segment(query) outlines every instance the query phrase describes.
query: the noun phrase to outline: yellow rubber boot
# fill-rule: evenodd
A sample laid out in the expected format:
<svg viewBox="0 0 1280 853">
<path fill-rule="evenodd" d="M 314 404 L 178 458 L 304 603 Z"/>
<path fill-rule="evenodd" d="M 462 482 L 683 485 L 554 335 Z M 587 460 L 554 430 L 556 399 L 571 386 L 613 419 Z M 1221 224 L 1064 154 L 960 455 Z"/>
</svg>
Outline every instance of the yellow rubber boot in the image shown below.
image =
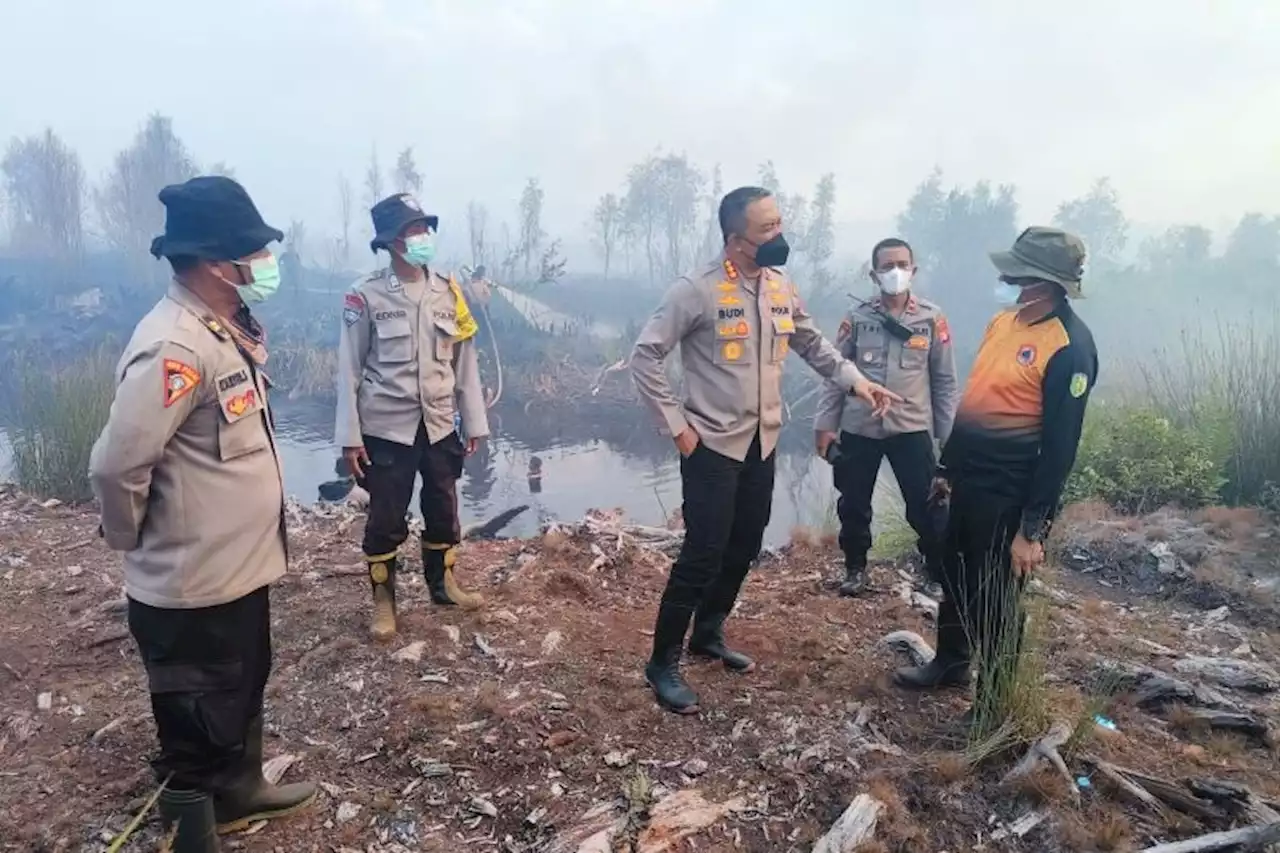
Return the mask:
<svg viewBox="0 0 1280 853">
<path fill-rule="evenodd" d="M 446 544 L 423 543 L 423 558 L 424 574 L 433 602 L 440 605 L 449 606 L 456 605 L 468 610 L 479 608 L 483 603 L 483 597 L 477 594 L 464 591 L 456 582 L 453 571 L 456 555 L 456 547 Z"/>
<path fill-rule="evenodd" d="M 371 623 L 371 634 L 374 640 L 385 643 L 396 635 L 396 615 L 395 576 L 397 568 L 397 559 L 395 554 L 366 558 L 369 564 L 369 576 L 372 588 L 373 608 Z"/>
</svg>

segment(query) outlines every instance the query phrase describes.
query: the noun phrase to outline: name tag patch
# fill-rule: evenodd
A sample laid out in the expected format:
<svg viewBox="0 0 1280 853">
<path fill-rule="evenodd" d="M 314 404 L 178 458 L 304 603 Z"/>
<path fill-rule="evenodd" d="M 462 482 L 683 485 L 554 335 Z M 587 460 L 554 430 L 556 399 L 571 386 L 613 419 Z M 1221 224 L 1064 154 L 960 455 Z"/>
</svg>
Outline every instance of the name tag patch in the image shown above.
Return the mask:
<svg viewBox="0 0 1280 853">
<path fill-rule="evenodd" d="M 929 341 L 927 337 L 918 334 L 912 336 L 905 342 L 904 346 L 910 349 L 925 350 L 929 349 Z"/>
<path fill-rule="evenodd" d="M 247 416 L 261 411 L 263 407 L 263 400 L 257 388 L 252 385 L 248 370 L 242 368 L 223 375 L 217 379 L 219 406 L 227 423 L 234 423 Z"/>
</svg>

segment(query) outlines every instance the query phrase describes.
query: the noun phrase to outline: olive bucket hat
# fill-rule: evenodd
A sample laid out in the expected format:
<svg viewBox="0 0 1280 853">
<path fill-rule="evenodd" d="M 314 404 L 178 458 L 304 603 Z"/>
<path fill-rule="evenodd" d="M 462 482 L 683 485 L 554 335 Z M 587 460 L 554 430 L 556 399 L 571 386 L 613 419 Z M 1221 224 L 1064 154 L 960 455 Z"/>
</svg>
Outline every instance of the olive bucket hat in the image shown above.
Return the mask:
<svg viewBox="0 0 1280 853">
<path fill-rule="evenodd" d="M 1002 277 L 1006 279 L 1039 279 L 1055 283 L 1063 287 L 1072 299 L 1083 298 L 1081 283 L 1087 251 L 1082 240 L 1075 235 L 1059 229 L 1033 225 L 1020 234 L 1009 251 L 990 252 L 990 258 Z"/>
</svg>

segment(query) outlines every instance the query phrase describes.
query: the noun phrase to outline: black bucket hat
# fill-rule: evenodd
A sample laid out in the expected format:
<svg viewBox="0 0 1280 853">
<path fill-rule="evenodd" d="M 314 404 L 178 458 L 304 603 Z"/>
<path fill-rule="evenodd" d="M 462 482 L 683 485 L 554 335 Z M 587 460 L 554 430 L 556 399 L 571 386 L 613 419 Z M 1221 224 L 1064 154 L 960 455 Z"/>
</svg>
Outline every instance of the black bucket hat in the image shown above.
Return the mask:
<svg viewBox="0 0 1280 853">
<path fill-rule="evenodd" d="M 391 242 L 398 238 L 407 226 L 415 222 L 424 222 L 432 231 L 438 231 L 438 216 L 426 214 L 414 196 L 407 193 L 397 193 L 378 202 L 370 209 L 375 235 L 370 244 L 372 252 L 387 248 Z"/>
<path fill-rule="evenodd" d="M 150 249 L 152 256 L 169 258 L 187 256 L 216 261 L 236 260 L 255 253 L 274 241 L 284 241 L 283 232 L 266 224 L 245 189 L 235 180 L 222 176 L 199 176 L 180 184 L 165 186 L 157 196 L 166 209 L 165 233 L 153 239 Z"/>
</svg>

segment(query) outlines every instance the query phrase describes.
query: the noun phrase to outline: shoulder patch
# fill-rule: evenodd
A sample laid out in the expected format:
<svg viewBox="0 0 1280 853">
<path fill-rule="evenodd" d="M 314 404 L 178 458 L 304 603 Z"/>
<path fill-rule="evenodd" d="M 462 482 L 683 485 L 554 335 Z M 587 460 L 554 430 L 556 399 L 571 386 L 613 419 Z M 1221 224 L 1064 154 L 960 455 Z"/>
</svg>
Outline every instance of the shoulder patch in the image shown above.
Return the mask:
<svg viewBox="0 0 1280 853">
<path fill-rule="evenodd" d="M 201 378 L 199 373 L 193 367 L 181 361 L 174 359 L 165 359 L 163 363 L 163 406 L 168 408 L 197 387 Z"/>
<path fill-rule="evenodd" d="M 344 297 L 343 318 L 345 325 L 349 326 L 353 325 L 360 320 L 364 313 L 366 306 L 366 302 L 363 296 L 356 292 L 349 292 Z"/>
<path fill-rule="evenodd" d="M 1089 385 L 1089 381 L 1087 375 L 1082 372 L 1077 372 L 1071 378 L 1069 386 L 1069 391 L 1072 397 L 1077 399 L 1081 397 L 1087 392 Z"/>
<path fill-rule="evenodd" d="M 951 335 L 948 322 L 944 315 L 939 314 L 935 321 L 935 326 L 937 338 L 940 343 L 949 343 L 951 339 Z"/>
</svg>

